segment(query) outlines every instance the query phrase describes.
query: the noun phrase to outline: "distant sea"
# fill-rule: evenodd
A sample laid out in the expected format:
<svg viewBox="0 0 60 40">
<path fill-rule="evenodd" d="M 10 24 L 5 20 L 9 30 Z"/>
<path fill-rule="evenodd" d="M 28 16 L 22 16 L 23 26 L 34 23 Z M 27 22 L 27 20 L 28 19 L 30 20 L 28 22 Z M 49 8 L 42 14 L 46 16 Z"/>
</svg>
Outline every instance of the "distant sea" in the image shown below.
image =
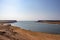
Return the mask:
<svg viewBox="0 0 60 40">
<path fill-rule="evenodd" d="M 28 30 L 34 31 L 37 32 L 41 32 L 54 33 L 60 33 L 60 24 L 54 24 L 42 23 L 34 21 L 19 21 L 15 23 L 12 23 L 12 25 L 14 25 L 23 29 Z"/>
</svg>

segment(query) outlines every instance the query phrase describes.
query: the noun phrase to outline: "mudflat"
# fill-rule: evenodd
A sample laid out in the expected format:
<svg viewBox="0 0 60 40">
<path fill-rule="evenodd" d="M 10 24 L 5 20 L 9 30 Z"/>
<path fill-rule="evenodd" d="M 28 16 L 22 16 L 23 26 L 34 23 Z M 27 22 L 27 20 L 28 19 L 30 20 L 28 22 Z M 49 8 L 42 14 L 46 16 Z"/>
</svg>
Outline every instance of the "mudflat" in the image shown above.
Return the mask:
<svg viewBox="0 0 60 40">
<path fill-rule="evenodd" d="M 51 34 L 38 32 L 33 32 L 29 30 L 25 30 L 15 26 L 7 25 L 0 25 L 0 40 L 60 40 L 60 34 Z"/>
</svg>

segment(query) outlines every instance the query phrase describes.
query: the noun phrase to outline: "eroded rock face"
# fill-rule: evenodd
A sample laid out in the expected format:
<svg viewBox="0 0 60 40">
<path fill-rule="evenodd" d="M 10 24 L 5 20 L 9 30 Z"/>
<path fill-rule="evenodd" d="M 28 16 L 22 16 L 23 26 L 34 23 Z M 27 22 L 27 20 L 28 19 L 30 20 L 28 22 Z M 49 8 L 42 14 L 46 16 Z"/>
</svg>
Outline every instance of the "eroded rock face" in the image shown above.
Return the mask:
<svg viewBox="0 0 60 40">
<path fill-rule="evenodd" d="M 6 39 L 7 40 L 18 40 L 14 37 L 16 37 L 15 34 L 18 35 L 17 33 L 14 33 L 12 29 L 9 28 L 11 27 L 6 26 L 2 25 L 4 26 L 0 26 L 0 40 L 5 40 Z M 4 38 L 5 38 L 5 39 L 4 39 Z"/>
<path fill-rule="evenodd" d="M 30 40 L 30 39 L 23 37 L 25 36 L 19 33 L 14 31 L 14 27 L 13 29 L 12 26 L 10 26 L 6 25 L 8 26 L 0 25 L 0 40 Z"/>
</svg>

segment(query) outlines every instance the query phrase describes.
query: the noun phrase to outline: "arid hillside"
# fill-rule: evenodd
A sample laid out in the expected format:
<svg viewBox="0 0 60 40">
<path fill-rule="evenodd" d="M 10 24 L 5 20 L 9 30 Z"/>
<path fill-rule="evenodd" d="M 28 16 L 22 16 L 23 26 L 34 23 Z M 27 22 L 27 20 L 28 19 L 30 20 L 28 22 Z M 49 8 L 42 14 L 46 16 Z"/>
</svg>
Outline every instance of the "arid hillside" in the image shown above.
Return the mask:
<svg viewBox="0 0 60 40">
<path fill-rule="evenodd" d="M 34 32 L 27 30 L 22 29 L 15 26 L 7 25 L 0 25 L 0 40 L 60 40 L 60 34 L 50 34 L 46 33 Z"/>
</svg>

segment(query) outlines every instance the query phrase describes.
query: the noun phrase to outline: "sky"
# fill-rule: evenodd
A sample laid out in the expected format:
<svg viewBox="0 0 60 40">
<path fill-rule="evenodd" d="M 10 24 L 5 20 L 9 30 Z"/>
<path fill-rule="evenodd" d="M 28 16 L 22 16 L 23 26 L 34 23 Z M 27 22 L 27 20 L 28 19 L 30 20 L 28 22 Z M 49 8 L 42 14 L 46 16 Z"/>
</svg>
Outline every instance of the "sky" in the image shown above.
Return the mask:
<svg viewBox="0 0 60 40">
<path fill-rule="evenodd" d="M 60 20 L 60 0 L 0 0 L 0 20 Z"/>
</svg>

